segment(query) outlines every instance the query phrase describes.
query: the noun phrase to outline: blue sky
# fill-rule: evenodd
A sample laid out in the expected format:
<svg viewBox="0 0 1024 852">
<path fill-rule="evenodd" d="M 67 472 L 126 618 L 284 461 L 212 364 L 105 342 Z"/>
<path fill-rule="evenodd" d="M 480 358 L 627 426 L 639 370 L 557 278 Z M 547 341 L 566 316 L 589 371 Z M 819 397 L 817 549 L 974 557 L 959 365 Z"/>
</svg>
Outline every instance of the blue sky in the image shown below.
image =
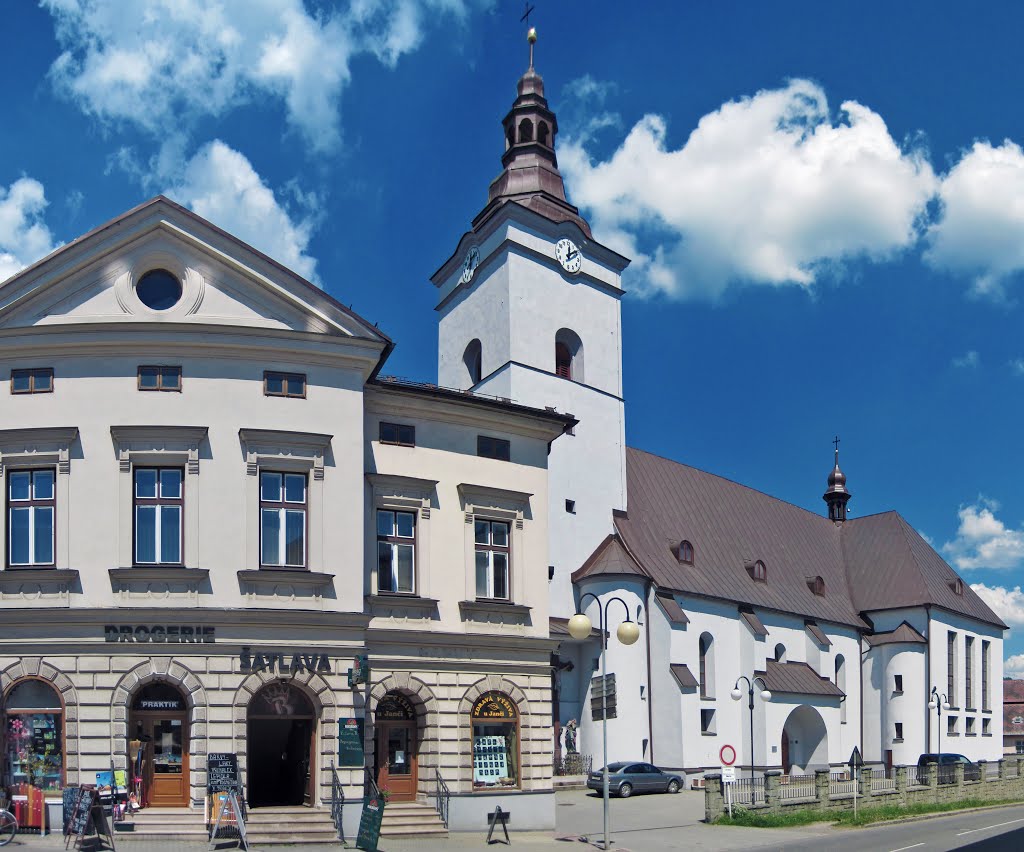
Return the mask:
<svg viewBox="0 0 1024 852">
<path fill-rule="evenodd" d="M 623 312 L 628 441 L 819 511 L 837 432 L 856 516 L 897 508 L 1014 626 L 1005 650 L 1011 670 L 1024 673 L 1024 501 L 1020 431 L 1024 400 L 1024 111 L 1018 40 L 1024 21 L 1020 3 L 620 2 L 536 0 L 537 66 L 560 121 L 558 152 L 570 197 L 589 216 L 596 238 L 632 257 Z M 0 279 L 158 192 L 164 192 L 319 283 L 398 340 L 386 371 L 421 379 L 434 379 L 436 319 L 428 276 L 450 255 L 500 168 L 501 124 L 527 60 L 518 0 L 222 0 L 139 0 L 131 4 L 45 0 L 4 5 L 0 67 Z"/>
</svg>

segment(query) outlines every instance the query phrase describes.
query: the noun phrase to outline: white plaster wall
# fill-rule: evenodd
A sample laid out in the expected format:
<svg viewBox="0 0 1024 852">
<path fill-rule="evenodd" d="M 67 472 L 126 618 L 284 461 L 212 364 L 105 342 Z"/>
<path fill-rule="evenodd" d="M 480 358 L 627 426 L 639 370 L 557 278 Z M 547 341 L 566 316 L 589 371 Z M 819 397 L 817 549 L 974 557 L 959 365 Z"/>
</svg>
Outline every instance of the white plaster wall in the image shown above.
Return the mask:
<svg viewBox="0 0 1024 852">
<path fill-rule="evenodd" d="M 209 431 L 199 450 L 198 501 L 198 568 L 210 569 L 211 594 L 200 595 L 200 605 L 235 607 L 247 605 L 235 572 L 260 567 L 247 561 L 247 525 L 258 523 L 258 507 L 248 505 L 246 459 L 239 437 L 239 428 L 309 432 L 333 435 L 324 466 L 322 539 L 308 541 L 310 562 L 335 575 L 333 591 L 315 604 L 316 608 L 361 611 L 362 511 L 351 511 L 362 492 L 362 374 L 357 369 L 300 362 L 278 352 L 265 340 L 262 359 L 247 359 L 205 351 L 195 338 L 177 343 L 165 334 L 150 344 L 125 336 L 116 354 L 74 353 L 74 343 L 67 354 L 24 357 L 3 348 L 0 373 L 22 366 L 53 366 L 56 390 L 49 394 L 10 396 L 9 382 L 0 383 L 0 429 L 76 426 L 80 436 L 71 449 L 68 543 L 75 568 L 80 572 L 82 591 L 72 595 L 72 605 L 108 607 L 116 603 L 107 569 L 122 567 L 120 539 L 131 536 L 131 517 L 119 510 L 120 471 L 110 426 L 207 426 Z M 142 392 L 137 389 L 137 369 L 140 364 L 173 364 L 182 366 L 183 392 Z M 263 394 L 263 371 L 268 368 L 307 373 L 307 399 L 270 398 Z M 181 606 L 181 599 L 154 595 L 133 603 L 151 606 Z M 316 490 L 310 473 L 310 500 Z M 3 605 L 24 605 L 15 599 Z"/>
<path fill-rule="evenodd" d="M 925 675 L 925 656 L 924 645 L 883 645 L 879 650 L 885 651 L 883 658 L 885 662 L 885 678 L 877 694 L 881 704 L 885 722 L 881 737 L 881 754 L 884 758 L 885 749 L 892 749 L 894 766 L 916 764 L 920 755 L 928 750 L 926 744 L 928 687 Z M 903 726 L 903 743 L 895 742 L 895 725 L 899 721 Z M 894 692 L 895 675 L 901 675 L 903 680 L 903 695 Z"/>
<path fill-rule="evenodd" d="M 1000 736 L 1001 732 L 1003 699 L 1001 685 L 1003 673 L 1003 648 L 1002 631 L 992 626 L 983 624 L 967 617 L 932 607 L 930 614 L 928 637 L 929 641 L 929 681 L 942 693 L 947 693 L 947 635 L 950 630 L 957 632 L 957 671 L 955 696 L 950 696 L 949 704 L 955 709 L 943 712 L 941 746 L 942 751 L 960 753 L 973 760 L 997 760 L 1002 752 Z M 974 681 L 975 709 L 967 711 L 965 690 L 965 637 L 969 635 L 975 637 Z M 981 696 L 981 644 L 983 639 L 991 642 L 990 657 L 989 690 L 991 713 L 983 712 Z M 937 714 L 932 710 L 929 736 L 930 750 L 938 749 L 937 726 Z M 958 735 L 947 734 L 947 715 L 958 716 Z M 966 717 L 975 718 L 975 736 L 966 736 Z M 990 735 L 983 736 L 983 721 L 990 718 Z"/>
</svg>

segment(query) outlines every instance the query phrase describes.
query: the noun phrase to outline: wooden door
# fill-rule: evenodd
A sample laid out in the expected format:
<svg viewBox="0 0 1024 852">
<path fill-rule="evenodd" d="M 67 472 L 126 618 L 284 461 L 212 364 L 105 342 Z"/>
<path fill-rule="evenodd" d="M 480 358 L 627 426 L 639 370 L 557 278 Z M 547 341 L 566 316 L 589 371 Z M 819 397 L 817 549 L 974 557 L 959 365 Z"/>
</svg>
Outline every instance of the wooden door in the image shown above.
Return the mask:
<svg viewBox="0 0 1024 852">
<path fill-rule="evenodd" d="M 791 765 L 789 759 L 789 740 L 788 733 L 783 729 L 781 740 L 781 758 L 783 773 L 787 775 L 790 773 Z"/>
<path fill-rule="evenodd" d="M 378 764 L 377 786 L 389 789 L 391 801 L 406 802 L 415 801 L 417 788 L 416 729 L 415 721 L 378 722 L 376 749 Z"/>
<path fill-rule="evenodd" d="M 173 713 L 147 714 L 137 718 L 138 725 L 149 740 L 146 744 L 146 760 L 145 775 L 150 784 L 146 799 L 151 807 L 181 807 L 189 804 L 188 728 L 186 715 Z"/>
</svg>

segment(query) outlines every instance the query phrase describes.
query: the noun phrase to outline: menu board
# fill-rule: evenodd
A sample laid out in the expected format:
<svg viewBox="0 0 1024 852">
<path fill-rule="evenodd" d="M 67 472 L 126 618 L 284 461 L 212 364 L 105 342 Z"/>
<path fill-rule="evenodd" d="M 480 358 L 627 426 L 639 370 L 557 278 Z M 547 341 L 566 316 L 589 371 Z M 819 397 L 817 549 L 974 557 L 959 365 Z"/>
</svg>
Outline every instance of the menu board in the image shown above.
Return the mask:
<svg viewBox="0 0 1024 852">
<path fill-rule="evenodd" d="M 379 841 L 384 808 L 384 800 L 377 798 L 367 798 L 364 802 L 356 842 L 356 848 L 368 852 L 377 852 L 377 845 Z"/>
<path fill-rule="evenodd" d="M 76 804 L 78 801 L 80 790 L 78 787 L 69 787 L 63 789 L 62 793 L 63 813 L 62 825 L 64 826 L 64 834 L 70 833 L 69 824 L 74 813 Z"/>
<path fill-rule="evenodd" d="M 89 829 L 90 818 L 94 802 L 94 791 L 87 788 L 80 788 L 76 806 L 67 829 L 68 834 L 82 837 Z"/>
<path fill-rule="evenodd" d="M 364 733 L 364 720 L 360 718 L 346 718 L 339 721 L 338 759 L 340 767 L 362 767 L 364 763 L 363 739 Z"/>
<path fill-rule="evenodd" d="M 222 791 L 239 788 L 239 777 L 237 757 L 236 753 L 210 753 L 207 758 L 207 786 L 209 791 Z"/>
</svg>

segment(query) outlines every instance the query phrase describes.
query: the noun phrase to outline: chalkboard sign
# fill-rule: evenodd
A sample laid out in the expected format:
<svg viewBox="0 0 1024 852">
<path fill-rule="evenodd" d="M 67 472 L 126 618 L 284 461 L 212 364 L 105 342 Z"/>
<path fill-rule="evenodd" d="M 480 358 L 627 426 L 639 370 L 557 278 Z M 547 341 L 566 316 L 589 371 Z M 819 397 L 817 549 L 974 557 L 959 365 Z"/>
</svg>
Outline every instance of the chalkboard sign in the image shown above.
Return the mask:
<svg viewBox="0 0 1024 852">
<path fill-rule="evenodd" d="M 63 809 L 63 816 L 62 823 L 65 836 L 70 833 L 70 829 L 69 824 L 75 811 L 75 807 L 78 801 L 80 791 L 78 787 L 69 787 L 63 789 L 62 793 Z"/>
<path fill-rule="evenodd" d="M 382 799 L 369 797 L 364 802 L 356 842 L 356 848 L 370 852 L 377 852 L 385 803 Z"/>
<path fill-rule="evenodd" d="M 237 755 L 233 753 L 210 753 L 207 758 L 207 785 L 209 791 L 224 791 L 239 788 L 239 779 Z"/>
<path fill-rule="evenodd" d="M 94 803 L 94 790 L 86 788 L 80 788 L 76 805 L 68 829 L 68 834 L 77 836 L 80 840 L 91 829 L 90 818 Z"/>
<path fill-rule="evenodd" d="M 340 767 L 364 767 L 364 762 L 363 738 L 364 734 L 364 720 L 360 718 L 346 718 L 339 721 L 338 758 Z"/>
</svg>

